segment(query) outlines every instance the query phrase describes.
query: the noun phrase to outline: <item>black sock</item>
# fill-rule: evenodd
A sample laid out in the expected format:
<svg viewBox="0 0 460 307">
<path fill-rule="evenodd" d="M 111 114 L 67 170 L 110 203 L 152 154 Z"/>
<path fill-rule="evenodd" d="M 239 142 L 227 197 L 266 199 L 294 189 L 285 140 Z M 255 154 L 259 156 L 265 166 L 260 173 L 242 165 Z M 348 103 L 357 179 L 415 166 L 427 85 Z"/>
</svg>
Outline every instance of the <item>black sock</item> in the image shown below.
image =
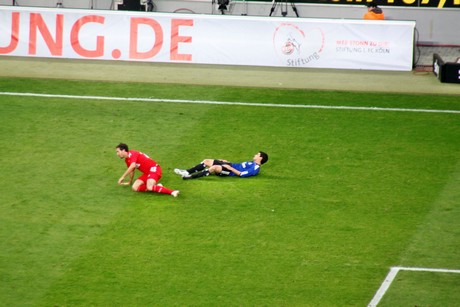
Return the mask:
<svg viewBox="0 0 460 307">
<path fill-rule="evenodd" d="M 204 163 L 201 163 L 187 170 L 188 173 L 191 174 L 196 173 L 194 172 L 199 172 L 205 169 L 205 167 Z"/>
<path fill-rule="evenodd" d="M 192 179 L 199 178 L 204 176 L 208 176 L 210 174 L 208 170 L 203 170 L 205 171 L 197 172 L 191 175 L 191 177 Z"/>
</svg>

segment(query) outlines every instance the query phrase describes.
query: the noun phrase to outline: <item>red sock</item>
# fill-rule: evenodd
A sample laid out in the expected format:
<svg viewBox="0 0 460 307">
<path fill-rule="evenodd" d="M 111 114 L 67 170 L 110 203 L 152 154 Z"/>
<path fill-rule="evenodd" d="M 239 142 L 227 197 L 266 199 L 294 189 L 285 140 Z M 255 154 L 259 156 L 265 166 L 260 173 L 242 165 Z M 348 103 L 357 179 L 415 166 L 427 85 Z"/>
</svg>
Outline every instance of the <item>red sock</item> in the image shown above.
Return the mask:
<svg viewBox="0 0 460 307">
<path fill-rule="evenodd" d="M 163 186 L 162 186 L 157 185 L 153 186 L 152 192 L 160 193 L 165 194 L 170 194 L 174 191 L 172 190 L 171 190 Z"/>
<path fill-rule="evenodd" d="M 143 184 L 139 186 L 137 190 L 137 192 L 143 192 L 147 190 L 146 184 Z"/>
</svg>

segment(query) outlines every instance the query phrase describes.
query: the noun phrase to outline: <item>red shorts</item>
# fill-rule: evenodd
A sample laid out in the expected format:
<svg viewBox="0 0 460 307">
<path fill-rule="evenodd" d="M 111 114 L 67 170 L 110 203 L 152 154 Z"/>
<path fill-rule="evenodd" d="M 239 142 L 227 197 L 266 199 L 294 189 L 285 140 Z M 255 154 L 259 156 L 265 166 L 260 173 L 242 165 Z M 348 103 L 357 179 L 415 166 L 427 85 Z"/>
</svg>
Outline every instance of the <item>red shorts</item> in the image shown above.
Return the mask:
<svg viewBox="0 0 460 307">
<path fill-rule="evenodd" d="M 152 179 L 156 181 L 158 183 L 162 176 L 162 170 L 160 166 L 158 165 L 156 166 L 151 168 L 149 173 L 145 173 L 140 176 L 137 180 L 142 180 L 146 184 L 148 179 Z"/>
</svg>

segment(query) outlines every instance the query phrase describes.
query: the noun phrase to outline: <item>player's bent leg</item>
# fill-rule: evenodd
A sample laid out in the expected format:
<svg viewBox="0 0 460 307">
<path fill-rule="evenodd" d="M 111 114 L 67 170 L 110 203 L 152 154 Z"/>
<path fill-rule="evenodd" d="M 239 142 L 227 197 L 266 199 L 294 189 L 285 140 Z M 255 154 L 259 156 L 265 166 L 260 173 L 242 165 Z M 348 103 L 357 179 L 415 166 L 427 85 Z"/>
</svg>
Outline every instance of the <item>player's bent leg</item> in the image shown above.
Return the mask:
<svg viewBox="0 0 460 307">
<path fill-rule="evenodd" d="M 210 174 L 220 174 L 222 171 L 222 166 L 220 165 L 214 165 L 210 167 L 209 168 L 208 170 Z"/>
<path fill-rule="evenodd" d="M 202 165 L 203 163 L 206 167 L 210 168 L 209 167 L 213 166 L 214 160 L 215 159 L 206 159 L 202 161 Z"/>
<path fill-rule="evenodd" d="M 212 167 L 213 169 L 213 174 L 217 175 L 218 176 L 229 176 L 231 173 L 231 171 L 227 169 L 225 165 L 219 166 L 220 165 L 216 165 Z M 212 168 L 208 169 L 211 170 L 211 169 Z"/>
<path fill-rule="evenodd" d="M 141 192 L 146 190 L 146 186 L 143 181 L 138 179 L 138 180 L 135 181 L 132 186 L 132 190 L 136 192 Z"/>
<path fill-rule="evenodd" d="M 147 189 L 148 191 L 152 191 L 154 186 L 157 184 L 156 180 L 155 180 L 151 178 L 150 177 L 147 181 Z"/>
<path fill-rule="evenodd" d="M 175 173 L 180 175 L 185 179 L 190 179 L 193 174 L 201 172 L 207 168 L 208 167 L 212 166 L 214 160 L 210 159 L 206 159 L 201 162 L 193 167 L 190 168 L 186 170 L 175 169 L 174 171 Z"/>
<path fill-rule="evenodd" d="M 157 182 L 153 179 L 148 179 L 147 182 L 147 190 L 151 192 L 154 192 L 164 194 L 168 194 L 173 196 L 176 197 L 179 195 L 179 191 L 176 190 L 176 191 L 169 189 L 165 187 L 161 184 L 157 184 Z"/>
</svg>

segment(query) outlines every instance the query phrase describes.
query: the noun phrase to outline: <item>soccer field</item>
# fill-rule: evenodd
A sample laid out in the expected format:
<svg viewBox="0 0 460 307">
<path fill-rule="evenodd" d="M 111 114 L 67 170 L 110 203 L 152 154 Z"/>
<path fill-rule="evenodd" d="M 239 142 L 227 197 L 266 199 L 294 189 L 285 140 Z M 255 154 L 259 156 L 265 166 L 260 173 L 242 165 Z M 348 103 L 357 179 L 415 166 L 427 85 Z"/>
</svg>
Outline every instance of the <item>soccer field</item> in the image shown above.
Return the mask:
<svg viewBox="0 0 460 307">
<path fill-rule="evenodd" d="M 0 300 L 7 306 L 169 306 L 174 305 L 217 306 L 365 306 L 373 300 L 392 268 L 422 268 L 431 270 L 399 270 L 382 293 L 378 306 L 455 306 L 460 300 L 460 253 L 460 104 L 458 96 L 387 94 L 371 95 L 364 93 L 205 86 L 77 81 L 48 82 L 44 79 L 0 78 L 0 103 L 2 163 L 0 219 Z M 179 197 L 135 192 L 116 184 L 126 166 L 115 154 L 115 147 L 120 141 L 146 153 L 163 166 L 163 185 L 182 191 Z M 258 176 L 246 179 L 209 177 L 185 181 L 173 173 L 174 168 L 187 168 L 206 158 L 222 158 L 238 162 L 251 159 L 259 150 L 267 152 L 270 157 Z"/>
</svg>

